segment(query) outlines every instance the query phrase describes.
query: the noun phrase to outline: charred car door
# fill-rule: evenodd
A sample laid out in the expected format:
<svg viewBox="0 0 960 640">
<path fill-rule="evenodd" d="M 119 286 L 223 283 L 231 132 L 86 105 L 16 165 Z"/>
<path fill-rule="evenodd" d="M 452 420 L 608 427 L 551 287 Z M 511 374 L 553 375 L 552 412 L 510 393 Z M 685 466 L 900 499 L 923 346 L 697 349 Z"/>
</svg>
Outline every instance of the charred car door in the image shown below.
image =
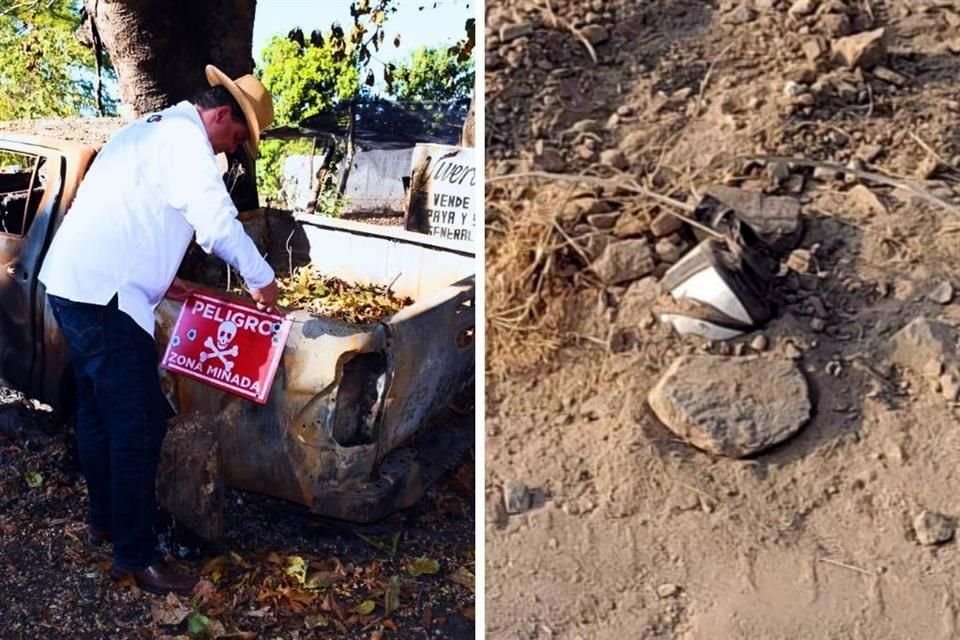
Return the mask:
<svg viewBox="0 0 960 640">
<path fill-rule="evenodd" d="M 38 286 L 37 274 L 51 235 L 51 225 L 59 204 L 66 165 L 64 156 L 53 149 L 0 138 L 0 378 L 16 388 L 40 396 L 43 386 L 44 317 L 42 303 L 37 294 Z"/>
</svg>

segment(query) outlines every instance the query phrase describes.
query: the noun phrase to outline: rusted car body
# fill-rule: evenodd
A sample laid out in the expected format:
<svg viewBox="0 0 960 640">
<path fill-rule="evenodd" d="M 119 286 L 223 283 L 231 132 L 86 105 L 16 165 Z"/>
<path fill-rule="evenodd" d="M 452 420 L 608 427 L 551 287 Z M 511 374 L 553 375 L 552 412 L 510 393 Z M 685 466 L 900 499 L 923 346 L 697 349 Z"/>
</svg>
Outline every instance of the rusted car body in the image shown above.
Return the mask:
<svg viewBox="0 0 960 640">
<path fill-rule="evenodd" d="M 471 385 L 474 374 L 474 255 L 450 243 L 421 234 L 322 217 L 261 209 L 241 214 L 246 228 L 268 255 L 279 275 L 307 261 L 342 279 L 389 285 L 395 293 L 412 297 L 416 302 L 382 323 L 360 326 L 301 311 L 292 311 L 293 326 L 267 403 L 262 406 L 162 370 L 163 389 L 174 411 L 182 415 L 198 412 L 217 430 L 224 486 L 275 496 L 306 506 L 318 514 L 355 521 L 373 521 L 416 502 L 451 452 L 468 445 L 473 434 L 446 427 L 433 419 Z M 0 133 L 0 294 L 0 377 L 8 384 L 61 409 L 70 410 L 73 392 L 65 345 L 36 276 L 51 241 L 96 150 L 86 145 Z M 192 250 L 179 273 L 199 290 L 229 297 L 218 283 L 226 267 L 221 261 Z M 156 310 L 158 349 L 165 348 L 182 303 L 166 298 Z"/>
</svg>

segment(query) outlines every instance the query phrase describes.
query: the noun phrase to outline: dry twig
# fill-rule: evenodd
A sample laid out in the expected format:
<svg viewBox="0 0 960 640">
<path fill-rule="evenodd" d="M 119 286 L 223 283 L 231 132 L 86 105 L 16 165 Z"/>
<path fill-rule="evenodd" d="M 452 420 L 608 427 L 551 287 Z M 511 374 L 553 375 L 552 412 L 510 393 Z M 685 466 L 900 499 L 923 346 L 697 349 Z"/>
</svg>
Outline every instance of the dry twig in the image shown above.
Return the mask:
<svg viewBox="0 0 960 640">
<path fill-rule="evenodd" d="M 953 214 L 960 215 L 960 208 L 909 181 L 896 179 L 876 172 L 856 169 L 836 163 L 819 161 L 783 156 L 758 155 L 742 157 L 742 160 L 766 163 L 771 162 L 783 162 L 801 166 L 825 168 L 837 172 L 853 174 L 863 179 L 901 189 L 939 206 Z"/>
<path fill-rule="evenodd" d="M 595 65 L 599 62 L 595 51 L 592 45 L 586 37 L 568 21 L 556 15 L 553 10 L 551 0 L 546 0 L 546 12 L 549 19 L 552 23 L 550 26 L 555 29 L 564 28 L 568 30 L 583 44 Z"/>
<path fill-rule="evenodd" d="M 835 560 L 828 558 L 821 558 L 821 563 L 822 562 L 853 571 L 872 577 L 876 573 L 858 567 Z"/>
</svg>

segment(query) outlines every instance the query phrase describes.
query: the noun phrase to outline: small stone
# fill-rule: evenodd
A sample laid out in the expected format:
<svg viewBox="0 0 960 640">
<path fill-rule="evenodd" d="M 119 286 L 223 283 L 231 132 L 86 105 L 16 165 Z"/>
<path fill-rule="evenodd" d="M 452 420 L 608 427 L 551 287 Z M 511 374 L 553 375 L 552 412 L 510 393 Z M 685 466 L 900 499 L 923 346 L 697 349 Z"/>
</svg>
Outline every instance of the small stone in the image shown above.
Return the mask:
<svg viewBox="0 0 960 640">
<path fill-rule="evenodd" d="M 627 239 L 608 244 L 599 258 L 591 264 L 591 269 L 607 284 L 615 284 L 635 280 L 650 273 L 654 270 L 655 264 L 650 246 L 645 239 Z"/>
<path fill-rule="evenodd" d="M 766 351 L 769 345 L 769 340 L 764 334 L 760 334 L 753 339 L 750 344 L 750 348 L 758 352 L 762 352 Z"/>
<path fill-rule="evenodd" d="M 544 171 L 554 173 L 562 172 L 566 169 L 567 163 L 559 151 L 551 148 L 545 148 L 537 158 L 540 165 Z"/>
<path fill-rule="evenodd" d="M 651 222 L 648 214 L 644 213 L 642 214 L 627 214 L 621 215 L 617 221 L 613 231 L 614 235 L 619 238 L 627 238 L 640 236 L 645 234 L 650 227 Z"/>
<path fill-rule="evenodd" d="M 876 214 L 881 215 L 888 213 L 887 207 L 873 191 L 864 185 L 859 184 L 848 190 L 848 196 L 853 207 L 862 212 L 868 215 Z"/>
<path fill-rule="evenodd" d="M 570 127 L 569 131 L 573 133 L 580 133 L 597 132 L 602 129 L 602 124 L 594 119 L 585 119 L 578 121 Z"/>
<path fill-rule="evenodd" d="M 655 237 L 663 237 L 677 232 L 681 230 L 683 226 L 683 221 L 667 212 L 660 212 L 652 222 L 650 226 L 651 231 Z"/>
<path fill-rule="evenodd" d="M 790 269 L 801 274 L 805 274 L 810 272 L 813 262 L 813 257 L 811 252 L 806 249 L 796 249 L 790 253 L 786 261 L 786 266 Z"/>
<path fill-rule="evenodd" d="M 791 99 L 803 93 L 807 90 L 804 85 L 794 80 L 787 80 L 784 85 L 783 92 L 784 96 L 791 98 Z"/>
<path fill-rule="evenodd" d="M 672 264 L 678 262 L 688 248 L 675 242 L 670 238 L 660 238 L 655 245 L 655 251 L 659 259 L 663 262 Z"/>
<path fill-rule="evenodd" d="M 923 372 L 930 361 L 941 362 L 954 362 L 958 333 L 952 327 L 943 323 L 929 320 L 919 316 L 891 337 L 889 361 L 899 366 L 909 368 L 916 372 Z"/>
<path fill-rule="evenodd" d="M 577 148 L 577 154 L 580 159 L 584 160 L 589 162 L 596 158 L 597 153 L 595 147 L 590 145 L 582 145 Z"/>
<path fill-rule="evenodd" d="M 802 93 L 793 98 L 792 104 L 799 106 L 816 106 L 816 99 L 814 95 L 810 93 Z"/>
<path fill-rule="evenodd" d="M 587 222 L 596 229 L 603 230 L 612 229 L 620 215 L 617 211 L 613 213 L 602 213 L 592 214 L 587 216 Z"/>
<path fill-rule="evenodd" d="M 790 168 L 788 163 L 784 161 L 774 161 L 766 164 L 765 172 L 772 184 L 779 185 L 788 179 L 791 174 Z"/>
<path fill-rule="evenodd" d="M 932 301 L 942 305 L 948 304 L 953 301 L 954 293 L 952 283 L 945 281 L 939 284 L 928 294 L 928 298 Z"/>
<path fill-rule="evenodd" d="M 589 25 L 580 30 L 581 35 L 589 41 L 593 45 L 599 45 L 609 40 L 610 34 L 606 27 L 599 25 Z"/>
<path fill-rule="evenodd" d="M 857 86 L 848 82 L 841 80 L 834 80 L 833 86 L 838 96 L 845 102 L 851 102 L 857 100 L 859 96 L 859 90 Z"/>
<path fill-rule="evenodd" d="M 956 523 L 951 519 L 941 514 L 925 510 L 914 518 L 913 526 L 916 534 L 917 540 L 921 545 L 929 546 L 944 543 L 950 541 L 954 536 Z"/>
<path fill-rule="evenodd" d="M 622 171 L 628 169 L 628 162 L 624 153 L 618 149 L 606 149 L 600 153 L 600 161 L 601 163 Z"/>
<path fill-rule="evenodd" d="M 669 598 L 677 596 L 681 590 L 678 585 L 670 583 L 662 584 L 657 587 L 657 593 L 660 598 Z"/>
<path fill-rule="evenodd" d="M 813 178 L 825 182 L 830 182 L 838 180 L 842 177 L 842 173 L 835 170 L 823 167 L 816 167 L 813 172 Z"/>
<path fill-rule="evenodd" d="M 883 146 L 870 144 L 860 146 L 854 156 L 866 163 L 873 163 L 884 151 Z"/>
<path fill-rule="evenodd" d="M 898 87 L 903 87 L 907 85 L 909 81 L 906 77 L 884 66 L 876 66 L 872 72 L 875 77 L 883 81 Z"/>
<path fill-rule="evenodd" d="M 960 393 L 960 375 L 956 369 L 953 369 L 940 376 L 939 381 L 941 393 L 946 400 L 950 402 L 956 402 Z"/>
<path fill-rule="evenodd" d="M 794 18 L 799 18 L 813 14 L 819 4 L 819 0 L 796 0 L 791 6 L 787 13 Z"/>
<path fill-rule="evenodd" d="M 522 513 L 530 509 L 532 505 L 532 497 L 527 486 L 523 483 L 518 481 L 510 480 L 503 485 L 504 506 L 507 513 L 512 515 Z"/>
<path fill-rule="evenodd" d="M 829 45 L 825 39 L 818 36 L 806 40 L 802 46 L 804 54 L 809 62 L 815 65 L 829 53 Z"/>
<path fill-rule="evenodd" d="M 852 32 L 852 25 L 848 16 L 844 14 L 829 13 L 822 16 L 819 22 L 820 30 L 825 34 L 833 38 L 847 36 Z"/>
<path fill-rule="evenodd" d="M 520 23 L 518 24 L 511 24 L 505 25 L 500 28 L 500 40 L 505 43 L 518 38 L 531 34 L 533 31 L 533 25 L 530 23 Z"/>
<path fill-rule="evenodd" d="M 826 324 L 824 320 L 820 318 L 813 318 L 810 322 L 811 329 L 816 332 L 820 332 L 824 330 Z"/>
<path fill-rule="evenodd" d="M 634 113 L 634 108 L 629 105 L 619 105 L 616 110 L 616 115 L 623 117 L 631 117 Z"/>
<path fill-rule="evenodd" d="M 631 283 L 618 301 L 617 308 L 616 325 L 620 327 L 628 327 L 641 326 L 651 318 L 650 311 L 656 301 L 659 294 L 659 286 L 656 280 L 650 276 Z"/>
<path fill-rule="evenodd" d="M 885 34 L 885 29 L 881 28 L 875 30 L 841 38 L 832 43 L 831 50 L 835 61 L 850 68 L 859 67 L 868 70 L 880 64 L 886 57 L 887 52 Z"/>
<path fill-rule="evenodd" d="M 582 196 L 569 201 L 564 206 L 559 216 L 562 221 L 569 224 L 573 224 L 592 214 L 611 213 L 611 207 L 605 201 L 589 196 Z"/>
<path fill-rule="evenodd" d="M 751 8 L 745 4 L 739 3 L 734 10 L 724 15 L 722 20 L 726 23 L 738 25 L 746 24 L 755 21 L 757 17 L 757 13 Z"/>
</svg>

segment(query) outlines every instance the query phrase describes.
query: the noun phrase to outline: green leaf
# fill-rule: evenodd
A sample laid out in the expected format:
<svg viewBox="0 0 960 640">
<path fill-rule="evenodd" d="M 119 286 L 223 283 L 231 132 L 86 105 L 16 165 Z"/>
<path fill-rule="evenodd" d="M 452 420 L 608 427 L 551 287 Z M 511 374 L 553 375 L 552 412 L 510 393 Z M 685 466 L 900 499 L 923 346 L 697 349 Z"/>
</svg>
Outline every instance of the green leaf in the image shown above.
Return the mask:
<svg viewBox="0 0 960 640">
<path fill-rule="evenodd" d="M 317 628 L 327 627 L 329 623 L 323 615 L 319 614 L 315 614 L 313 615 L 307 615 L 304 619 L 304 624 L 306 628 L 311 630 Z"/>
<path fill-rule="evenodd" d="M 187 618 L 187 629 L 190 634 L 195 635 L 199 635 L 207 633 L 212 623 L 211 619 L 202 614 L 198 611 L 193 611 Z"/>
<path fill-rule="evenodd" d="M 29 471 L 24 476 L 26 483 L 30 488 L 38 488 L 42 486 L 44 479 L 42 474 L 38 472 L 34 471 Z"/>
<path fill-rule="evenodd" d="M 298 583 L 302 585 L 306 583 L 306 577 L 307 567 L 303 558 L 299 556 L 288 556 L 284 570 L 287 575 L 291 576 L 297 579 Z"/>
<path fill-rule="evenodd" d="M 394 534 L 382 536 L 366 536 L 362 534 L 357 534 L 360 538 L 372 546 L 388 554 L 391 558 L 394 557 L 397 551 L 400 536 L 400 532 L 395 532 Z"/>
<path fill-rule="evenodd" d="M 365 600 L 353 608 L 352 611 L 361 615 L 367 615 L 371 614 L 374 610 L 376 606 L 375 602 L 371 600 Z"/>
<path fill-rule="evenodd" d="M 399 575 L 395 575 L 390 578 L 390 582 L 384 592 L 384 608 L 386 617 L 390 617 L 400 606 L 401 584 Z"/>
<path fill-rule="evenodd" d="M 404 101 L 444 101 L 469 99 L 474 88 L 475 74 L 473 62 L 468 57 L 463 60 L 457 58 L 462 51 L 460 45 L 449 48 L 439 48 L 419 47 L 412 52 L 408 62 L 400 64 L 393 74 L 394 82 L 387 89 L 387 94 Z"/>
<path fill-rule="evenodd" d="M 408 571 L 410 575 L 415 577 L 426 574 L 431 575 L 438 573 L 440 569 L 440 565 L 437 560 L 425 557 L 417 557 L 408 567 Z"/>
</svg>

